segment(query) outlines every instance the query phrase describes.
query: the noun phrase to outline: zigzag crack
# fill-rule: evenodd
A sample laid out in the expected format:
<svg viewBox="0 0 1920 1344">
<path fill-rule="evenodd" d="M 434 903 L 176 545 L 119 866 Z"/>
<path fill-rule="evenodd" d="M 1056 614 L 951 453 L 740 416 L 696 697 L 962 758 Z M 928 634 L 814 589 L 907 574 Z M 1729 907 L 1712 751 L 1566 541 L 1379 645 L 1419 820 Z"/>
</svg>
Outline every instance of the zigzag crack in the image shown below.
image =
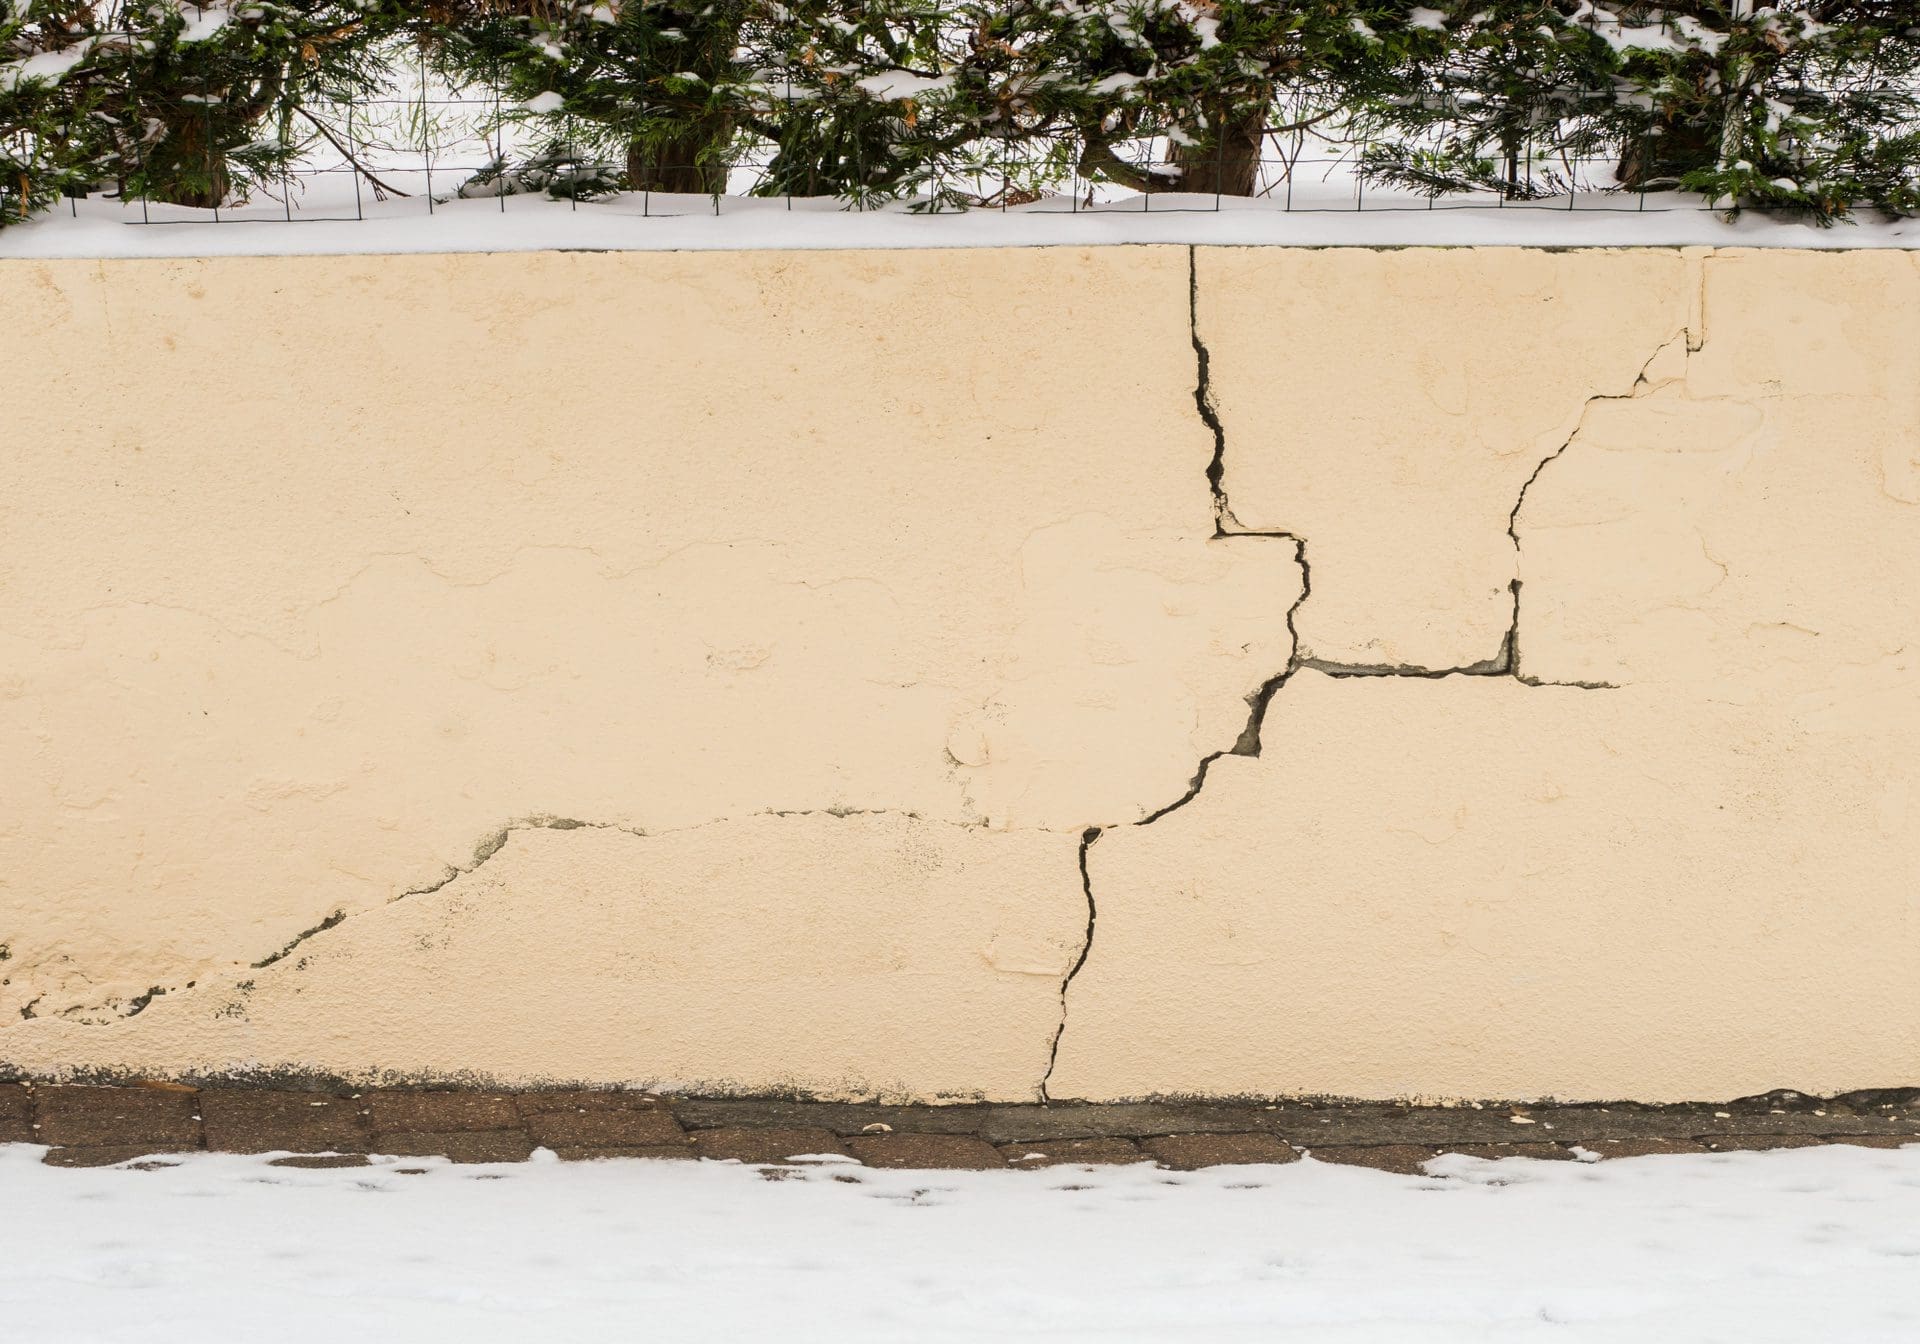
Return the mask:
<svg viewBox="0 0 1920 1344">
<path fill-rule="evenodd" d="M 1293 646 L 1286 666 L 1248 697 L 1249 719 L 1233 746 L 1203 756 L 1183 795 L 1132 824 L 1147 827 L 1192 802 L 1205 786 L 1212 765 L 1223 756 L 1259 757 L 1262 747 L 1262 729 L 1267 708 L 1280 689 L 1303 667 L 1337 678 L 1392 677 L 1439 679 L 1450 677 L 1510 677 L 1529 687 L 1550 686 L 1593 690 L 1617 688 L 1612 683 L 1577 681 L 1558 682 L 1531 677 L 1521 671 L 1519 638 L 1521 580 L 1517 575 L 1509 582 L 1513 616 L 1494 657 L 1448 669 L 1386 664 L 1342 664 L 1302 655 L 1296 616 L 1313 591 L 1306 538 L 1288 532 L 1245 529 L 1233 514 L 1224 484 L 1227 434 L 1212 389 L 1210 351 L 1200 332 L 1197 246 L 1190 246 L 1188 310 L 1191 343 L 1196 362 L 1195 404 L 1199 417 L 1212 434 L 1214 449 L 1205 472 L 1213 504 L 1216 541 L 1255 536 L 1293 541 L 1302 577 L 1301 595 L 1289 608 L 1285 619 Z M 1050 1100 L 1049 1089 L 1066 1025 L 1070 987 L 1090 956 L 1095 928 L 1096 903 L 1087 864 L 1088 849 L 1103 831 L 1095 827 L 1084 834 L 1080 854 L 1080 868 L 1089 914 L 1084 944 L 1060 986 L 1060 1017 L 1038 1094 L 1042 1101 Z M 1569 437 L 1536 465 L 1519 492 L 1506 524 L 1518 567 L 1522 552 L 1517 522 L 1528 493 L 1546 467 L 1567 451 L 1578 438 L 1586 407 L 1597 401 L 1632 399 L 1648 386 L 1648 371 L 1674 339 L 1692 340 L 1686 332 L 1665 342 L 1644 362 L 1629 393 L 1591 396 Z"/>
</svg>

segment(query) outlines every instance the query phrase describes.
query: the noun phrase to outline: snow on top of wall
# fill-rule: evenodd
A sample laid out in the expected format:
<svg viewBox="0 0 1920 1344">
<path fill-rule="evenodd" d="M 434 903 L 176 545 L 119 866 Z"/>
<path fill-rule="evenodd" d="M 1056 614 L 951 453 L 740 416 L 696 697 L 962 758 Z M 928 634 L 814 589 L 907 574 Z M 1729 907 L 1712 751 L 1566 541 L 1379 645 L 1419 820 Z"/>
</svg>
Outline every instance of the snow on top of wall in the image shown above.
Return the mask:
<svg viewBox="0 0 1920 1344">
<path fill-rule="evenodd" d="M 92 199 L 0 231 L 0 258 L 80 258 L 590 250 L 778 250 L 1162 244 L 1400 247 L 1409 246 L 1707 246 L 1920 249 L 1920 219 L 1888 220 L 1864 213 L 1857 223 L 1824 228 L 1786 217 L 1679 207 L 1678 197 L 1651 198 L 1642 212 L 1630 196 L 1595 196 L 1502 207 L 1386 198 L 1357 211 L 1350 202 L 1286 210 L 1278 202 L 1160 194 L 1075 210 L 1065 197 L 1007 210 L 914 213 L 902 206 L 851 212 L 835 201 L 723 197 L 717 215 L 711 197 L 626 194 L 580 205 L 539 196 L 428 201 L 422 196 L 363 202 L 316 206 L 262 201 L 213 217 L 209 211 Z"/>
</svg>

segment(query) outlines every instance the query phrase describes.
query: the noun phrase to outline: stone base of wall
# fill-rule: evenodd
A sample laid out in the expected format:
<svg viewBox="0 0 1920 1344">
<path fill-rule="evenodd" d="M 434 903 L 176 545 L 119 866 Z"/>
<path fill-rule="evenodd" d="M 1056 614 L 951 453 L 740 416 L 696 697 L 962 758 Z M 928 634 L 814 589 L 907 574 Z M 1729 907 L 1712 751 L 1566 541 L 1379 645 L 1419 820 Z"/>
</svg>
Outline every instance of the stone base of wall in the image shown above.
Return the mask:
<svg viewBox="0 0 1920 1344">
<path fill-rule="evenodd" d="M 1920 1143 L 1920 1089 L 1832 1098 L 1774 1094 L 1716 1105 L 1429 1108 L 1332 1102 L 1261 1105 L 1209 1103 L 1095 1105 L 881 1106 L 744 1099 L 671 1098 L 616 1091 L 280 1091 L 157 1084 L 148 1086 L 0 1085 L 0 1141 L 47 1144 L 46 1163 L 70 1166 L 112 1165 L 195 1151 L 282 1154 L 287 1165 L 359 1165 L 385 1158 L 443 1158 L 458 1163 L 522 1161 L 543 1147 L 564 1160 L 635 1158 L 725 1160 L 772 1165 L 836 1158 L 878 1167 L 1017 1168 L 1151 1161 L 1177 1169 L 1227 1164 L 1291 1162 L 1303 1157 L 1411 1173 L 1443 1153 L 1589 1160 L 1668 1153 L 1778 1149 L 1828 1143 L 1891 1147 Z"/>
</svg>

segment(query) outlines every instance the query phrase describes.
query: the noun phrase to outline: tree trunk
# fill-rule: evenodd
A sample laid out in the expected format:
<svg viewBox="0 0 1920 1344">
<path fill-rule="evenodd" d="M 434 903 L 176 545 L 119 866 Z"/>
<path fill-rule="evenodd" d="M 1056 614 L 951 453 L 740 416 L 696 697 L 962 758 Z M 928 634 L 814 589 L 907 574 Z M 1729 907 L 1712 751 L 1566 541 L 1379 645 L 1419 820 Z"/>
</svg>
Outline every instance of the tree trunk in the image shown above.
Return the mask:
<svg viewBox="0 0 1920 1344">
<path fill-rule="evenodd" d="M 1727 69 L 1722 72 L 1722 85 L 1726 92 L 1718 150 L 1718 167 L 1723 171 L 1730 170 L 1739 158 L 1744 126 L 1743 106 L 1747 93 L 1747 85 L 1752 76 L 1752 61 L 1750 57 L 1735 57 L 1730 60 Z M 1729 11 L 1730 23 L 1736 25 L 1752 17 L 1755 0 L 1730 0 Z"/>
<path fill-rule="evenodd" d="M 1615 177 L 1626 189 L 1645 189 L 1655 186 L 1669 186 L 1687 171 L 1714 166 L 1720 147 L 1723 128 L 1678 119 L 1667 113 L 1660 120 L 1661 134 L 1648 136 L 1625 147 Z"/>
<path fill-rule="evenodd" d="M 725 194 L 729 166 L 718 152 L 731 137 L 733 128 L 696 125 L 664 142 L 629 144 L 626 167 L 629 190 L 693 194 Z M 703 150 L 709 158 L 703 162 Z"/>
<path fill-rule="evenodd" d="M 1207 128 L 1193 135 L 1192 143 L 1175 144 L 1172 151 L 1172 164 L 1178 171 L 1178 185 L 1171 189 L 1185 192 L 1249 198 L 1256 193 L 1265 138 L 1266 107 L 1249 110 L 1219 106 L 1209 109 Z"/>
<path fill-rule="evenodd" d="M 189 111 L 169 120 L 161 137 L 141 152 L 139 164 L 146 184 L 144 195 L 151 201 L 203 209 L 215 209 L 225 202 L 231 190 L 232 182 L 225 155 L 212 144 L 208 117 Z"/>
</svg>

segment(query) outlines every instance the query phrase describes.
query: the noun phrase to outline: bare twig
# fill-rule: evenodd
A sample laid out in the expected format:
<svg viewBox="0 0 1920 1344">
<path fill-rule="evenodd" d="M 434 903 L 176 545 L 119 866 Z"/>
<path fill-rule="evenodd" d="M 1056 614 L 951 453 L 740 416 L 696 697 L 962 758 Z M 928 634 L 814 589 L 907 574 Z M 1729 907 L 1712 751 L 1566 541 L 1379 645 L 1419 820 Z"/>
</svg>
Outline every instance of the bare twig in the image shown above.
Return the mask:
<svg viewBox="0 0 1920 1344">
<path fill-rule="evenodd" d="M 295 106 L 293 110 L 310 122 L 335 149 L 342 154 L 346 161 L 368 181 L 377 191 L 404 198 L 411 195 L 385 182 L 362 164 L 349 148 L 340 140 L 328 126 L 303 107 Z"/>
</svg>

